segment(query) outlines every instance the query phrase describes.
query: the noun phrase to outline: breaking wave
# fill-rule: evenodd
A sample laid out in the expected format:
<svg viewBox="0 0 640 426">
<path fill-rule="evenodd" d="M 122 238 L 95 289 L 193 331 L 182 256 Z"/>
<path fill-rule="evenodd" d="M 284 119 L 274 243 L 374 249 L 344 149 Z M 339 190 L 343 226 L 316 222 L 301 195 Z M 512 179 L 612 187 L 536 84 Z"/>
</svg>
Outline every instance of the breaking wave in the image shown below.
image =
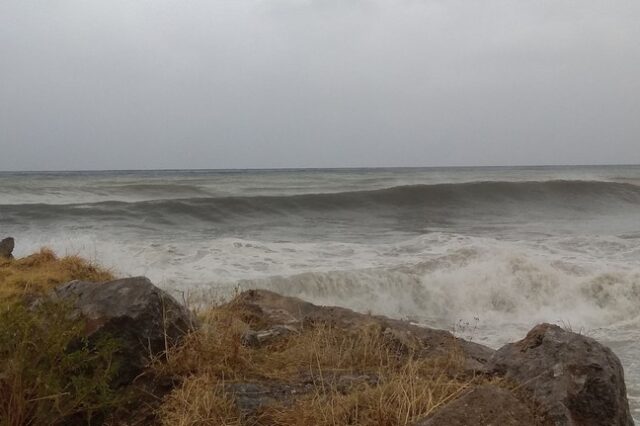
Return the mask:
<svg viewBox="0 0 640 426">
<path fill-rule="evenodd" d="M 446 184 L 401 186 L 376 190 L 282 196 L 222 197 L 207 197 L 175 198 L 134 202 L 111 201 L 92 203 L 60 204 L 13 204 L 0 206 L 3 221 L 10 222 L 63 218 L 117 219 L 125 216 L 130 219 L 143 218 L 148 222 L 163 224 L 178 222 L 187 218 L 212 222 L 225 222 L 240 219 L 254 219 L 267 216 L 280 217 L 295 215 L 328 215 L 349 212 L 376 215 L 385 215 L 405 212 L 409 214 L 414 213 L 430 219 L 437 223 L 450 217 L 471 214 L 499 215 L 506 210 L 563 210 L 579 212 L 587 210 L 593 212 L 631 206 L 637 208 L 640 204 L 640 186 L 628 183 L 597 181 L 555 181 L 499 182 L 492 181 Z M 177 189 L 175 185 L 169 185 L 167 190 L 175 196 Z M 154 187 L 154 191 L 163 192 L 162 188 Z"/>
<path fill-rule="evenodd" d="M 473 324 L 486 330 L 482 333 L 488 344 L 498 345 L 519 336 L 537 322 L 552 322 L 589 331 L 633 323 L 635 330 L 640 323 L 640 265 L 636 262 L 610 262 L 600 266 L 592 256 L 577 259 L 572 255 L 563 256 L 535 250 L 508 243 L 495 241 L 486 246 L 475 246 L 460 248 L 446 254 L 412 264 L 385 268 L 316 272 L 240 281 L 242 288 L 264 288 L 328 305 L 339 305 L 365 312 L 408 318 L 419 323 L 449 329 L 460 323 Z"/>
</svg>

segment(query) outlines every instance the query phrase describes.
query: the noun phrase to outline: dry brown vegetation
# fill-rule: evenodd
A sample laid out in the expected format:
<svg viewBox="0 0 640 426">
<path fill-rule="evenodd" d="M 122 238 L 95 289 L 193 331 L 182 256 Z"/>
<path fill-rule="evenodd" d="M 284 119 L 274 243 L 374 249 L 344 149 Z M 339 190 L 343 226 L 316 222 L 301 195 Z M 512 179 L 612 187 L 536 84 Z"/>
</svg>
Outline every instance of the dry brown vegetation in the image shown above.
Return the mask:
<svg viewBox="0 0 640 426">
<path fill-rule="evenodd" d="M 75 256 L 57 258 L 51 250 L 43 249 L 37 253 L 22 259 L 0 260 L 0 425 L 10 426 L 67 424 L 72 419 L 87 421 L 97 418 L 120 403 L 121 396 L 109 387 L 108 383 L 114 371 L 113 356 L 117 346 L 114 340 L 104 340 L 89 348 L 81 337 L 82 323 L 68 315 L 68 306 L 57 303 L 43 303 L 29 307 L 30 296 L 46 291 L 57 284 L 76 279 L 95 281 L 103 281 L 112 277 L 109 272 Z"/>
<path fill-rule="evenodd" d="M 39 252 L 20 259 L 0 259 L 0 300 L 22 296 L 49 290 L 58 284 L 74 280 L 83 280 L 97 282 L 113 279 L 111 272 L 92 263 L 78 256 L 57 257 L 51 249 L 43 248 Z"/>
<path fill-rule="evenodd" d="M 399 342 L 376 325 L 347 330 L 319 323 L 293 329 L 257 345 L 247 344 L 245 338 L 247 330 L 264 330 L 274 325 L 234 302 L 205 309 L 200 315 L 201 327 L 187 336 L 181 344 L 152 362 L 148 376 L 172 382 L 174 387 L 168 394 L 152 397 L 151 409 L 156 415 L 143 417 L 143 423 L 135 423 L 136 412 L 142 404 L 123 397 L 127 392 L 111 390 L 109 384 L 115 342 L 106 341 L 98 348 L 79 344 L 81 325 L 67 318 L 64 306 L 43 306 L 36 310 L 25 309 L 24 296 L 45 291 L 60 283 L 72 280 L 104 281 L 113 278 L 111 273 L 76 256 L 57 258 L 51 250 L 44 249 L 23 259 L 0 260 L 0 425 L 45 424 L 67 424 L 71 420 L 94 424 L 109 420 L 108 413 L 118 406 L 120 415 L 114 424 L 148 424 L 150 418 L 163 425 L 410 425 L 482 380 L 462 374 L 463 356 L 453 346 L 447 355 L 421 359 L 418 348 Z M 250 410 L 237 404 L 235 386 L 248 384 L 264 390 L 258 404 Z"/>
<path fill-rule="evenodd" d="M 157 363 L 156 368 L 163 374 L 181 378 L 182 382 L 165 400 L 160 409 L 161 421 L 168 425 L 410 425 L 477 383 L 479 379 L 461 375 L 463 358 L 454 346 L 447 356 L 424 358 L 416 357 L 417 348 L 402 347 L 376 325 L 355 332 L 318 324 L 276 339 L 258 347 L 243 345 L 242 337 L 247 329 L 261 327 L 250 314 L 231 303 L 211 310 L 202 316 L 203 326 L 199 331 L 192 333 L 184 344 L 167 354 L 167 359 Z M 241 412 L 234 403 L 233 383 L 258 385 L 276 394 L 293 393 L 297 398 L 279 398 L 252 412 Z"/>
</svg>

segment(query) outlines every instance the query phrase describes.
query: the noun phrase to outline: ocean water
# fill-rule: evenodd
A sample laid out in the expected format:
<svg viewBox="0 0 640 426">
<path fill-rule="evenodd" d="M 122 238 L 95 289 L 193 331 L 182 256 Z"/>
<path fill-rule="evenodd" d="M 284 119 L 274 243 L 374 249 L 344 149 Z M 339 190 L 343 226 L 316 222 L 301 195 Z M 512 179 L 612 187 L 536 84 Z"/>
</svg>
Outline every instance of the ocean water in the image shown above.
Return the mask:
<svg viewBox="0 0 640 426">
<path fill-rule="evenodd" d="M 78 254 L 98 261 L 122 275 L 148 275 L 156 284 L 191 302 L 230 296 L 239 289 L 261 287 L 324 304 L 339 305 L 452 330 L 458 335 L 494 347 L 522 337 L 535 324 L 544 321 L 559 324 L 595 338 L 610 346 L 623 362 L 634 417 L 640 418 L 640 166 L 568 167 L 199 171 L 131 171 L 32 173 L 0 173 L 0 235 L 16 237 L 18 257 L 47 245 L 62 254 Z"/>
</svg>

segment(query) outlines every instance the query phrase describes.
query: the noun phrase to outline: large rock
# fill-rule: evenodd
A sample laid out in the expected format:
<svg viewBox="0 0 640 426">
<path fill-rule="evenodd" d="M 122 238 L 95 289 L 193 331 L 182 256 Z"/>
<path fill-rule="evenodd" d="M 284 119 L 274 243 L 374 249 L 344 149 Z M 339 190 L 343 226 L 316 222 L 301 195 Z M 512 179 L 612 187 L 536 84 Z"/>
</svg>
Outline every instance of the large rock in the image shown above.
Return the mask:
<svg viewBox="0 0 640 426">
<path fill-rule="evenodd" d="M 532 329 L 523 340 L 504 346 L 493 355 L 488 364 L 489 370 L 519 384 L 522 388 L 527 390 L 539 405 L 545 424 L 578 426 L 595 425 L 633 425 L 626 396 L 623 369 L 619 360 L 613 352 L 593 339 L 563 329 L 555 325 L 541 324 Z"/>
<path fill-rule="evenodd" d="M 473 389 L 456 400 L 446 405 L 424 420 L 418 422 L 415 426 L 520 426 L 535 425 L 536 421 L 531 409 L 520 401 L 509 391 L 494 385 L 483 385 Z"/>
<path fill-rule="evenodd" d="M 54 291 L 54 296 L 59 299 L 72 301 L 75 311 L 85 319 L 85 333 L 91 342 L 103 336 L 112 336 L 120 342 L 118 354 L 122 364 L 114 384 L 119 385 L 129 383 L 146 365 L 149 357 L 160 354 L 173 345 L 194 326 L 194 319 L 191 313 L 172 297 L 155 286 L 146 277 L 135 277 L 100 283 L 74 281 L 58 286 Z"/>
<path fill-rule="evenodd" d="M 4 258 L 5 259 L 9 259 L 13 258 L 12 254 L 15 244 L 15 242 L 13 238 L 9 237 L 0 241 L 0 259 Z"/>
<path fill-rule="evenodd" d="M 238 308 L 250 312 L 263 323 L 263 327 L 269 329 L 269 336 L 273 327 L 279 325 L 293 327 L 298 325 L 319 323 L 357 332 L 369 326 L 378 326 L 384 331 L 385 335 L 397 342 L 401 346 L 409 347 L 417 342 L 421 349 L 421 356 L 428 356 L 449 355 L 453 349 L 460 350 L 464 357 L 467 371 L 484 371 L 484 364 L 490 358 L 494 351 L 488 347 L 456 338 L 450 332 L 415 325 L 406 321 L 390 319 L 386 317 L 358 313 L 348 309 L 339 307 L 328 307 L 315 305 L 297 298 L 284 296 L 267 290 L 249 290 L 240 294 L 234 301 Z M 256 339 L 250 339 L 255 344 Z"/>
</svg>

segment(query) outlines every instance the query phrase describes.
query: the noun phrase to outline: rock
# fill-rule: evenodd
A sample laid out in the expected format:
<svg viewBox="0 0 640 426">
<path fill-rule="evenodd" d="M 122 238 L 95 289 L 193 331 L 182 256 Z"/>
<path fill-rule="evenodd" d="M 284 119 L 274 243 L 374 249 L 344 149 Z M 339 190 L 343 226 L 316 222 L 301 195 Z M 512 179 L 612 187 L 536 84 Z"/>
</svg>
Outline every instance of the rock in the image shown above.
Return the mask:
<svg viewBox="0 0 640 426">
<path fill-rule="evenodd" d="M 318 323 L 334 326 L 346 330 L 357 332 L 368 327 L 377 326 L 381 328 L 386 337 L 396 342 L 400 350 L 415 346 L 413 343 L 418 342 L 421 349 L 421 356 L 448 355 L 452 349 L 459 349 L 464 356 L 466 368 L 470 372 L 484 371 L 484 364 L 492 355 L 494 351 L 487 347 L 457 338 L 447 331 L 418 326 L 405 321 L 358 313 L 345 308 L 318 306 L 293 297 L 283 296 L 267 290 L 249 290 L 240 294 L 234 301 L 238 309 L 243 309 L 261 322 L 264 328 L 272 328 L 277 325 L 297 328 Z M 258 340 L 252 336 L 247 336 L 246 344 L 259 344 Z"/>
<path fill-rule="evenodd" d="M 221 385 L 225 393 L 231 396 L 240 412 L 246 417 L 260 416 L 260 411 L 269 406 L 277 405 L 291 406 L 300 398 L 317 392 L 319 387 L 328 389 L 333 388 L 342 393 L 346 393 L 353 387 L 366 385 L 373 386 L 379 384 L 380 378 L 374 374 L 364 374 L 356 375 L 343 372 L 332 372 L 328 371 L 320 377 L 311 375 L 301 377 L 296 381 L 277 381 L 271 380 L 244 382 L 227 382 Z"/>
<path fill-rule="evenodd" d="M 531 409 L 521 402 L 509 391 L 494 385 L 483 385 L 473 389 L 456 400 L 437 410 L 434 414 L 419 422 L 415 426 L 524 426 L 537 424 Z"/>
<path fill-rule="evenodd" d="M 591 338 L 567 331 L 555 325 L 542 324 L 533 328 L 522 341 L 505 345 L 490 358 L 488 365 L 489 370 L 519 384 L 522 388 L 527 390 L 539 405 L 540 413 L 547 424 L 560 425 L 633 425 L 627 400 L 623 369 L 619 360 L 611 350 Z"/>
<path fill-rule="evenodd" d="M 235 402 L 238 409 L 244 416 L 249 417 L 255 416 L 262 409 L 267 406 L 275 404 L 282 404 L 289 405 L 298 397 L 312 391 L 312 385 L 308 384 L 294 384 L 275 382 L 256 383 L 252 382 L 243 382 L 241 383 L 227 383 L 223 385 L 224 391 L 232 397 Z"/>
<path fill-rule="evenodd" d="M 146 365 L 149 357 L 161 354 L 169 347 L 177 343 L 181 337 L 194 327 L 194 318 L 190 312 L 169 295 L 155 286 L 146 277 L 135 277 L 100 283 L 73 281 L 54 288 L 54 298 L 72 301 L 76 314 L 82 316 L 86 322 L 85 333 L 90 342 L 108 335 L 115 337 L 121 345 L 118 352 L 122 364 L 114 382 L 115 386 L 123 385 L 131 382 L 142 370 Z"/>
<path fill-rule="evenodd" d="M 287 391 L 273 385 L 269 386 L 258 383 L 228 383 L 223 386 L 225 392 L 232 396 L 239 410 L 243 415 L 248 416 L 254 415 L 262 407 L 276 403 L 281 398 L 277 398 L 282 394 L 286 395 Z"/>
<path fill-rule="evenodd" d="M 0 241 L 0 258 L 8 259 L 12 259 L 13 258 L 12 253 L 14 249 L 15 243 L 15 241 L 11 236 Z"/>
<path fill-rule="evenodd" d="M 255 330 L 249 330 L 244 333 L 241 340 L 243 345 L 250 347 L 258 347 L 282 337 L 288 336 L 293 333 L 299 333 L 299 330 L 292 326 L 288 325 L 277 325 L 273 327 L 265 330 L 253 331 Z"/>
</svg>

